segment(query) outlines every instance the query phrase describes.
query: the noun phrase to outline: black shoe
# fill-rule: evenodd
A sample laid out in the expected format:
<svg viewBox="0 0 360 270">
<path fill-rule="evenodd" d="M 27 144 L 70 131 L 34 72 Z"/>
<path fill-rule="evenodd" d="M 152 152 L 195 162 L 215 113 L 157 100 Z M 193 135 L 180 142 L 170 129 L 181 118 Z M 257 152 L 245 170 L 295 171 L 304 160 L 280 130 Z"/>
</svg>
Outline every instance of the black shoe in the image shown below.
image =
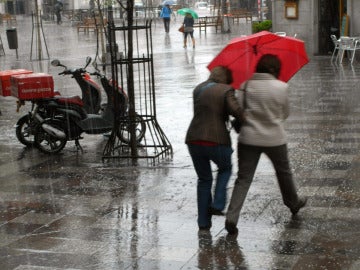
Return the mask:
<svg viewBox="0 0 360 270">
<path fill-rule="evenodd" d="M 199 226 L 199 231 L 209 231 L 211 227 L 212 226 Z"/>
<path fill-rule="evenodd" d="M 300 198 L 298 203 L 296 207 L 290 208 L 291 213 L 294 215 L 296 215 L 297 214 L 299 210 L 305 206 L 307 202 L 307 198 Z"/>
<path fill-rule="evenodd" d="M 235 224 L 227 221 L 226 219 L 225 224 L 225 228 L 228 232 L 229 235 L 234 235 L 238 234 L 238 230 Z"/>
<path fill-rule="evenodd" d="M 220 210 L 216 209 L 212 207 L 210 207 L 208 211 L 209 214 L 212 215 L 224 216 L 224 213 Z"/>
<path fill-rule="evenodd" d="M 209 225 L 205 226 L 199 226 L 199 231 L 209 231 L 212 226 L 212 222 L 210 220 Z"/>
</svg>

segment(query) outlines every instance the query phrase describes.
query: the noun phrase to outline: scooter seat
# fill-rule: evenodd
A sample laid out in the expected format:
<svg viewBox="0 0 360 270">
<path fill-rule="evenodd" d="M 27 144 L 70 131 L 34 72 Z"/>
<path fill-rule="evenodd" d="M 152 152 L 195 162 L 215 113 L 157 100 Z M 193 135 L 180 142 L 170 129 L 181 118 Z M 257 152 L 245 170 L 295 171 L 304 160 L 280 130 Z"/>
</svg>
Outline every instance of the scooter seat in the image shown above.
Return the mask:
<svg viewBox="0 0 360 270">
<path fill-rule="evenodd" d="M 72 104 L 77 105 L 81 107 L 83 107 L 83 103 L 82 99 L 78 96 L 65 97 L 59 96 L 60 97 L 56 97 L 57 102 L 60 104 Z"/>
</svg>

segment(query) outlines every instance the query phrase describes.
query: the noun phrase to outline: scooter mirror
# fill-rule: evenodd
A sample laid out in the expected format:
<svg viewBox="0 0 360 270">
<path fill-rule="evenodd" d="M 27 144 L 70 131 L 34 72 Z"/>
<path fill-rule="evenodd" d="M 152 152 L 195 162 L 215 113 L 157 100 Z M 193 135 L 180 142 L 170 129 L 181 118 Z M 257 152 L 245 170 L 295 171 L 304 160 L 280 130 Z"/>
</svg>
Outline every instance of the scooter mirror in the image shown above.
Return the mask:
<svg viewBox="0 0 360 270">
<path fill-rule="evenodd" d="M 54 66 L 60 66 L 61 65 L 59 60 L 58 59 L 54 59 L 56 60 L 51 61 L 51 65 Z"/>
</svg>

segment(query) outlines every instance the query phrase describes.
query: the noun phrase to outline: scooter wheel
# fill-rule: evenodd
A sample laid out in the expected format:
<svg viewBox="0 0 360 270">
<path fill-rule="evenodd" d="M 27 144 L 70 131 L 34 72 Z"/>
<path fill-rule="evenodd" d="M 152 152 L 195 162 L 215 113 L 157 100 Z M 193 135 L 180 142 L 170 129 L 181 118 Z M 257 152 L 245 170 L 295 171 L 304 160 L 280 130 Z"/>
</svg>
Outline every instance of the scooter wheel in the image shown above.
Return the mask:
<svg viewBox="0 0 360 270">
<path fill-rule="evenodd" d="M 144 138 L 146 130 L 146 124 L 144 120 L 140 115 L 136 114 L 135 122 L 135 126 L 136 142 L 140 143 L 143 138 Z M 125 121 L 121 121 L 120 126 L 119 124 L 118 136 L 121 141 L 127 144 L 131 143 L 130 142 L 130 121 L 126 120 Z"/>
<path fill-rule="evenodd" d="M 35 144 L 36 147 L 42 152 L 48 154 L 54 154 L 60 152 L 65 146 L 67 142 L 67 138 L 59 138 L 51 134 L 50 134 L 43 129 L 42 125 L 39 125 L 36 130 L 34 138 Z M 57 120 L 50 119 L 43 122 L 53 127 L 54 128 L 63 132 L 66 134 L 66 132 L 65 128 L 61 125 L 61 121 Z"/>
<path fill-rule="evenodd" d="M 34 135 L 36 127 L 36 125 L 34 121 L 33 122 L 30 115 L 25 115 L 20 118 L 16 124 L 16 136 L 19 141 L 26 146 L 33 146 L 34 144 Z"/>
</svg>

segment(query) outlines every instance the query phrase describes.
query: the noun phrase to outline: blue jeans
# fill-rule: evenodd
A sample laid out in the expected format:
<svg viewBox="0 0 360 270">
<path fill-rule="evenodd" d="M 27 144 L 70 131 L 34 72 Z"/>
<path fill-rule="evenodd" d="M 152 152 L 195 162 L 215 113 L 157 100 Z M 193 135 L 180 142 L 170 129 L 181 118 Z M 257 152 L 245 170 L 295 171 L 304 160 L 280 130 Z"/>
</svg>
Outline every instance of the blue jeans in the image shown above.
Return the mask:
<svg viewBox="0 0 360 270">
<path fill-rule="evenodd" d="M 169 32 L 170 24 L 170 17 L 168 18 L 163 18 L 164 26 L 166 32 L 168 33 Z"/>
<path fill-rule="evenodd" d="M 226 203 L 227 185 L 230 178 L 232 169 L 231 156 L 233 151 L 231 146 L 221 145 L 211 146 L 207 146 L 192 144 L 188 144 L 188 148 L 193 162 L 194 167 L 198 177 L 197 188 L 198 223 L 198 227 L 211 227 L 211 216 L 208 212 L 209 208 L 212 207 L 222 211 L 225 207 Z M 217 165 L 218 170 L 214 195 L 212 197 L 212 189 L 213 177 L 211 167 L 211 161 Z"/>
</svg>

